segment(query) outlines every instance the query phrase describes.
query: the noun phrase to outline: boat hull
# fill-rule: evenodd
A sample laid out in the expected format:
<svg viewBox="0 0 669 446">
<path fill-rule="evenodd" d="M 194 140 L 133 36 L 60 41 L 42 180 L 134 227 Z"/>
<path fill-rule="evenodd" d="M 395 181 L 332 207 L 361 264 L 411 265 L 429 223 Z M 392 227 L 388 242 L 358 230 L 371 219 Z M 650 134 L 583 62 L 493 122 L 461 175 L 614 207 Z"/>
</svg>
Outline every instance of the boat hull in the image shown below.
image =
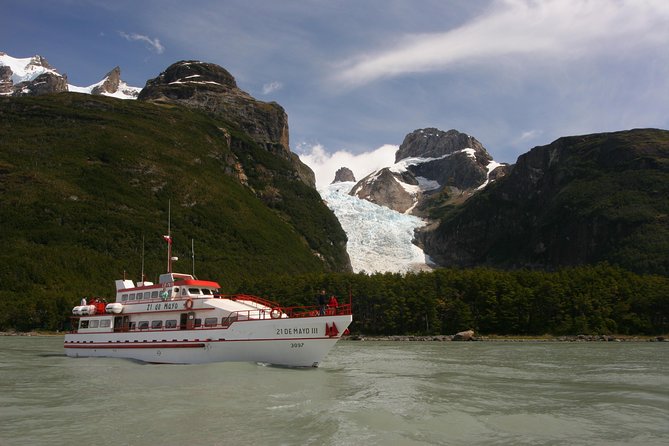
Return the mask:
<svg viewBox="0 0 669 446">
<path fill-rule="evenodd" d="M 190 364 L 233 361 L 255 362 L 294 367 L 316 367 L 325 357 L 352 321 L 352 315 L 329 316 L 236 322 L 226 328 L 204 328 L 188 330 L 167 330 L 112 333 L 73 333 L 66 335 L 64 346 L 68 357 L 108 357 L 125 358 L 154 363 Z"/>
</svg>

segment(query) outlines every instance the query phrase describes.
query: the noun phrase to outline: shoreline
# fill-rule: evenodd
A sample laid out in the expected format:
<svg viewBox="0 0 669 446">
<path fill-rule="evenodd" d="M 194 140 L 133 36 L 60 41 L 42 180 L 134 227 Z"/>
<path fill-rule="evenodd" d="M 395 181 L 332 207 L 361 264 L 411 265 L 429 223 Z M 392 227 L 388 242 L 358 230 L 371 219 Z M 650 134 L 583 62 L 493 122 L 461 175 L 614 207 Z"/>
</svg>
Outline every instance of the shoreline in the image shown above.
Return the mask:
<svg viewBox="0 0 669 446">
<path fill-rule="evenodd" d="M 394 342 L 508 342 L 528 342 L 532 343 L 551 342 L 669 342 L 669 336 L 661 335 L 656 336 L 640 335 L 584 335 L 573 335 L 553 336 L 549 335 L 537 336 L 491 335 L 472 336 L 470 339 L 454 339 L 457 335 L 415 336 L 375 336 L 357 335 L 343 336 L 341 340 L 349 341 Z"/>
<path fill-rule="evenodd" d="M 554 336 L 550 335 L 534 336 L 508 335 L 489 335 L 473 336 L 468 339 L 460 339 L 455 335 L 393 335 L 389 336 L 347 335 L 340 337 L 341 341 L 399 342 L 527 342 L 531 343 L 550 342 L 669 342 L 669 335 L 659 335 L 655 336 L 643 335 L 570 335 Z M 24 332 L 14 331 L 0 331 L 0 336 L 43 337 L 65 336 L 66 331 L 59 332 L 37 331 Z"/>
<path fill-rule="evenodd" d="M 31 337 L 44 337 L 63 336 L 68 332 L 66 331 L 57 332 L 41 331 L 35 331 L 25 332 L 15 331 L 0 331 L 0 337 L 5 336 L 12 337 L 10 336 Z"/>
</svg>

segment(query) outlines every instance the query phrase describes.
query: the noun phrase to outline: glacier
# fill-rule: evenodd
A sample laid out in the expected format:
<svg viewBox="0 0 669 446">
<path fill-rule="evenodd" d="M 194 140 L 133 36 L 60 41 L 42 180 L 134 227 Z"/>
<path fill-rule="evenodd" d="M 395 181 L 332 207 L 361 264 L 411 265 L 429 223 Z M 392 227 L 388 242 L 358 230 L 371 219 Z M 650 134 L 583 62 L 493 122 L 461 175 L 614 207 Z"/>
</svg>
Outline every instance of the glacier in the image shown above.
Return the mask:
<svg viewBox="0 0 669 446">
<path fill-rule="evenodd" d="M 319 193 L 328 206 L 335 214 L 348 238 L 347 250 L 350 258 L 353 271 L 370 273 L 381 272 L 390 272 L 403 273 L 431 269 L 433 263 L 420 248 L 412 243 L 414 230 L 426 224 L 424 220 L 415 216 L 404 214 L 347 194 L 355 186 L 355 182 L 339 182 L 318 188 Z"/>
</svg>

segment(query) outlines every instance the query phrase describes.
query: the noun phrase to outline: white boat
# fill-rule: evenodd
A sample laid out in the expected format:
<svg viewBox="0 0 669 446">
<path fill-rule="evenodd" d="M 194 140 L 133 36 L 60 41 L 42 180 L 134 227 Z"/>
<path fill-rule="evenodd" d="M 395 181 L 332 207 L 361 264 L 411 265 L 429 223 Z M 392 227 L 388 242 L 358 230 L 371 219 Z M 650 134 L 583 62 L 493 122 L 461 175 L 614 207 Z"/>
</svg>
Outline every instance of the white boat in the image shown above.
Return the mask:
<svg viewBox="0 0 669 446">
<path fill-rule="evenodd" d="M 160 276 L 158 283 L 116 280 L 116 301 L 108 304 L 101 299 L 93 299 L 73 308 L 73 330 L 65 336 L 64 347 L 68 357 L 113 357 L 133 359 L 151 363 L 203 363 L 229 361 L 245 361 L 295 367 L 317 367 L 352 322 L 351 303 L 321 309 L 316 306 L 283 308 L 276 303 L 251 295 L 223 295 L 219 293 L 219 283 L 197 279 L 192 275 L 169 272 Z M 168 253 L 168 271 L 171 271 L 171 261 Z M 171 246 L 171 239 L 167 235 L 166 239 Z"/>
</svg>

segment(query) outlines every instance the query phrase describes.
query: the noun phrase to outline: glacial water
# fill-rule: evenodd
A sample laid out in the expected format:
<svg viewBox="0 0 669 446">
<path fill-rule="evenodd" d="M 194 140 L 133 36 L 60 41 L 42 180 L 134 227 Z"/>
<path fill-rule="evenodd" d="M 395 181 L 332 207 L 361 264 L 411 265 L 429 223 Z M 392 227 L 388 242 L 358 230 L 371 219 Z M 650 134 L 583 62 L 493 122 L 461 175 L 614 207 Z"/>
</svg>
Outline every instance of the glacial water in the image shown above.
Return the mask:
<svg viewBox="0 0 669 446">
<path fill-rule="evenodd" d="M 0 445 L 412 445 L 669 445 L 669 343 L 618 343 L 386 342 L 341 341 L 318 369 L 291 369 L 244 363 L 196 365 L 154 365 L 119 359 L 91 358 L 74 359 L 63 356 L 62 337 L 0 337 Z"/>
</svg>

